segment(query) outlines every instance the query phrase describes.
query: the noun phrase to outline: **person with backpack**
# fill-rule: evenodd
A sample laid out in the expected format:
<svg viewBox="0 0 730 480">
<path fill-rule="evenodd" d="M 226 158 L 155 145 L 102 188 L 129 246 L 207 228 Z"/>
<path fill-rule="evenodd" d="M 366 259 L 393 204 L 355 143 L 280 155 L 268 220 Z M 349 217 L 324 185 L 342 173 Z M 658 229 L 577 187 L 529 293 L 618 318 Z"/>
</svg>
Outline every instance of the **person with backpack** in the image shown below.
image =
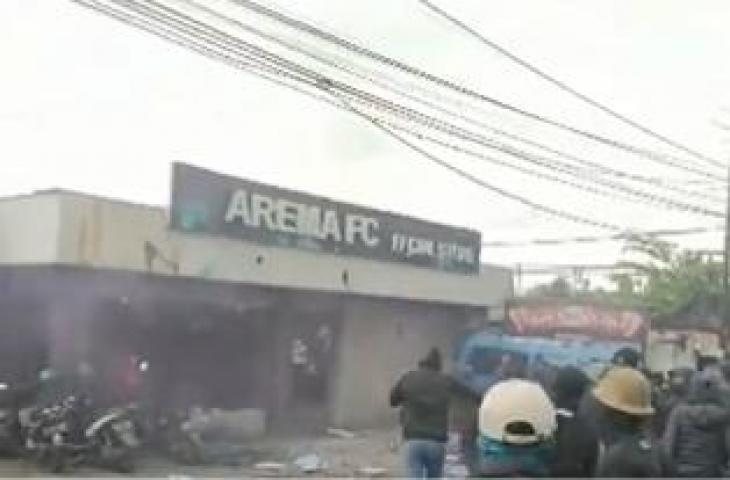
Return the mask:
<svg viewBox="0 0 730 480">
<path fill-rule="evenodd" d="M 599 416 L 601 434 L 599 446 L 599 458 L 595 476 L 608 478 L 629 477 L 664 477 L 670 472 L 660 444 L 651 435 L 647 423 L 655 412 L 651 402 L 652 387 L 645 376 L 636 369 L 625 367 L 614 367 L 606 373 L 592 392 L 600 407 Z"/>
<path fill-rule="evenodd" d="M 587 375 L 581 370 L 573 366 L 561 367 L 558 372 L 553 385 L 553 396 L 557 410 L 557 431 L 555 439 L 555 456 L 551 468 L 551 476 L 563 478 L 574 478 L 589 477 L 593 475 L 598 458 L 599 444 L 597 436 L 584 419 L 578 415 L 579 404 L 584 395 L 589 389 L 591 382 Z"/>
<path fill-rule="evenodd" d="M 716 379 L 706 372 L 698 372 L 692 377 L 688 398 L 676 406 L 670 415 L 664 435 L 663 441 L 667 456 L 672 459 L 672 475 L 679 477 L 723 477 L 728 459 L 728 448 L 726 436 L 730 422 L 730 410 L 723 403 L 721 387 Z"/>
<path fill-rule="evenodd" d="M 519 379 L 511 379 L 494 384 L 485 395 L 479 410 L 479 431 L 476 468 L 473 474 L 478 477 L 549 477 L 555 451 L 554 436 L 557 425 L 554 405 L 542 387 L 535 382 Z"/>
</svg>

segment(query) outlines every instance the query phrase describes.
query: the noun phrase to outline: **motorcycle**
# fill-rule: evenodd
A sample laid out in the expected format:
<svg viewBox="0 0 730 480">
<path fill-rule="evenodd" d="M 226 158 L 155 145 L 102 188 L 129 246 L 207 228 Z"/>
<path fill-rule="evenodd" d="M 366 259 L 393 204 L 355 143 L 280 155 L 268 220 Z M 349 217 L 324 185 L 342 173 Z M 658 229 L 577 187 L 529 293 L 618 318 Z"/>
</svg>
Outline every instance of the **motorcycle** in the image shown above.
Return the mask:
<svg viewBox="0 0 730 480">
<path fill-rule="evenodd" d="M 66 400 L 61 403 L 47 407 L 26 409 L 21 418 L 21 426 L 25 440 L 25 448 L 28 455 L 40 466 L 53 473 L 63 473 L 66 463 L 66 454 L 63 450 L 64 446 L 68 445 L 68 438 L 70 434 L 70 402 Z"/>
<path fill-rule="evenodd" d="M 12 397 L 13 393 L 10 389 L 9 385 L 5 383 L 0 383 L 0 397 L 2 397 L 2 401 L 0 401 L 0 455 L 9 456 L 14 456 L 20 451 L 21 441 L 21 436 L 18 411 L 17 405 Z"/>
<path fill-rule="evenodd" d="M 91 458 L 94 464 L 122 473 L 131 473 L 135 470 L 134 459 L 135 453 L 141 444 L 133 416 L 134 407 L 119 407 L 111 409 L 92 422 L 84 431 L 84 437 L 86 441 L 86 458 Z"/>
<path fill-rule="evenodd" d="M 120 473 L 131 473 L 134 469 L 134 454 L 140 443 L 137 436 L 130 408 L 113 408 L 104 412 L 96 419 L 93 415 L 84 415 L 85 404 L 73 396 L 56 405 L 42 409 L 30 415 L 31 421 L 26 430 L 26 449 L 40 465 L 54 473 L 62 473 L 70 468 L 87 465 L 110 469 Z"/>
</svg>

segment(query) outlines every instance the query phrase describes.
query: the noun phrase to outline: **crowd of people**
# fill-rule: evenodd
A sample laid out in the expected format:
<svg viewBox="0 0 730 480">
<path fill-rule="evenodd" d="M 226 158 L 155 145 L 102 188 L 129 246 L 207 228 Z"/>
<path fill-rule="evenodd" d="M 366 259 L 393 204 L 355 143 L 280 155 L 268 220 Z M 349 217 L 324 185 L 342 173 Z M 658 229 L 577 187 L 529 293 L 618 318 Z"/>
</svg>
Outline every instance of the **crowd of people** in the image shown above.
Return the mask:
<svg viewBox="0 0 730 480">
<path fill-rule="evenodd" d="M 449 428 L 449 412 L 454 396 L 471 397 L 477 407 L 475 437 L 468 447 L 474 451 L 468 456 L 471 476 L 480 477 L 612 477 L 722 477 L 729 472 L 730 454 L 730 362 L 673 370 L 666 377 L 640 370 L 640 353 L 629 349 L 619 351 L 604 372 L 594 382 L 578 367 L 562 366 L 547 385 L 514 371 L 493 385 L 483 395 L 472 392 L 441 372 L 441 355 L 433 348 L 417 369 L 402 376 L 391 392 L 390 405 L 400 408 L 404 440 L 405 474 L 411 478 L 438 478 L 442 476 Z"/>
</svg>

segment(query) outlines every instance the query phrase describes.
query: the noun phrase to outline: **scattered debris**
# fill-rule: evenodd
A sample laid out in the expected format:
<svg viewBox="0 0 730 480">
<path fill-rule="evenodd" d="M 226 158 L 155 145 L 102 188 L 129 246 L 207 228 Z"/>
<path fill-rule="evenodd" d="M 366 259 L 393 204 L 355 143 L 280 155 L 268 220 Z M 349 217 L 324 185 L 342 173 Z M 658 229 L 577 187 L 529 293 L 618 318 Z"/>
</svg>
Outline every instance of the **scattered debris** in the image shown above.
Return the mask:
<svg viewBox="0 0 730 480">
<path fill-rule="evenodd" d="M 345 429 L 335 428 L 327 428 L 327 432 L 329 435 L 345 439 L 353 439 L 358 436 L 354 433 Z"/>
<path fill-rule="evenodd" d="M 286 465 L 281 463 L 273 462 L 261 462 L 254 465 L 254 469 L 259 471 L 273 473 L 283 473 L 286 469 Z"/>
<path fill-rule="evenodd" d="M 363 477 L 376 478 L 385 477 L 388 472 L 386 468 L 370 467 L 364 467 L 357 470 L 357 475 Z"/>
<path fill-rule="evenodd" d="M 401 443 L 401 440 L 397 438 L 394 438 L 390 440 L 389 445 L 389 450 L 394 453 L 398 451 L 400 447 Z"/>
<path fill-rule="evenodd" d="M 296 467 L 304 473 L 313 473 L 320 472 L 327 468 L 327 464 L 319 455 L 315 454 L 308 454 L 302 456 L 298 458 L 293 462 Z"/>
<path fill-rule="evenodd" d="M 445 457 L 445 462 L 448 464 L 456 464 L 460 462 L 461 460 L 461 456 L 457 454 L 452 453 L 448 453 Z"/>
<path fill-rule="evenodd" d="M 444 475 L 446 478 L 457 479 L 466 479 L 470 477 L 468 468 L 462 464 L 455 464 L 451 465 L 445 465 L 444 470 Z"/>
</svg>

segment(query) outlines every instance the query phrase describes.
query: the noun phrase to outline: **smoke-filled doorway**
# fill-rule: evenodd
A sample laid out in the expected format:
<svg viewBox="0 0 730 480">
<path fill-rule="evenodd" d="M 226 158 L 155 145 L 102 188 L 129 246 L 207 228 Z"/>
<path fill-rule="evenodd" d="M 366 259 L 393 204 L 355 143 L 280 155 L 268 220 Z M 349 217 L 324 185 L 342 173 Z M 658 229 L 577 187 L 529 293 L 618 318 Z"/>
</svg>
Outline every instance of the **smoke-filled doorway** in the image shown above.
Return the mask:
<svg viewBox="0 0 730 480">
<path fill-rule="evenodd" d="M 313 294 L 309 296 L 302 294 L 290 296 L 279 306 L 277 328 L 277 362 L 279 366 L 276 380 L 278 396 L 274 413 L 274 429 L 284 432 L 311 432 L 324 430 L 330 423 L 333 398 L 333 386 L 337 371 L 340 343 L 340 335 L 342 320 L 342 313 L 337 297 Z"/>
<path fill-rule="evenodd" d="M 310 321 L 300 323 L 290 343 L 290 348 L 291 402 L 293 406 L 304 405 L 323 405 L 328 401 L 329 386 L 333 368 L 335 340 L 332 323 L 325 320 L 310 319 Z"/>
<path fill-rule="evenodd" d="M 101 377 L 114 380 L 106 387 L 117 399 L 125 393 L 125 371 L 131 368 L 134 361 L 145 364 L 136 393 L 147 402 L 161 408 L 187 408 L 196 406 L 226 409 L 264 408 L 271 394 L 266 378 L 271 378 L 271 362 L 266 359 L 272 355 L 273 343 L 272 332 L 266 327 L 270 314 L 265 310 L 250 310 L 231 308 L 210 303 L 190 301 L 156 303 L 139 307 L 131 306 L 127 313 L 110 314 L 108 309 L 105 321 L 96 323 L 93 330 L 94 346 L 93 363 L 100 369 Z"/>
</svg>

